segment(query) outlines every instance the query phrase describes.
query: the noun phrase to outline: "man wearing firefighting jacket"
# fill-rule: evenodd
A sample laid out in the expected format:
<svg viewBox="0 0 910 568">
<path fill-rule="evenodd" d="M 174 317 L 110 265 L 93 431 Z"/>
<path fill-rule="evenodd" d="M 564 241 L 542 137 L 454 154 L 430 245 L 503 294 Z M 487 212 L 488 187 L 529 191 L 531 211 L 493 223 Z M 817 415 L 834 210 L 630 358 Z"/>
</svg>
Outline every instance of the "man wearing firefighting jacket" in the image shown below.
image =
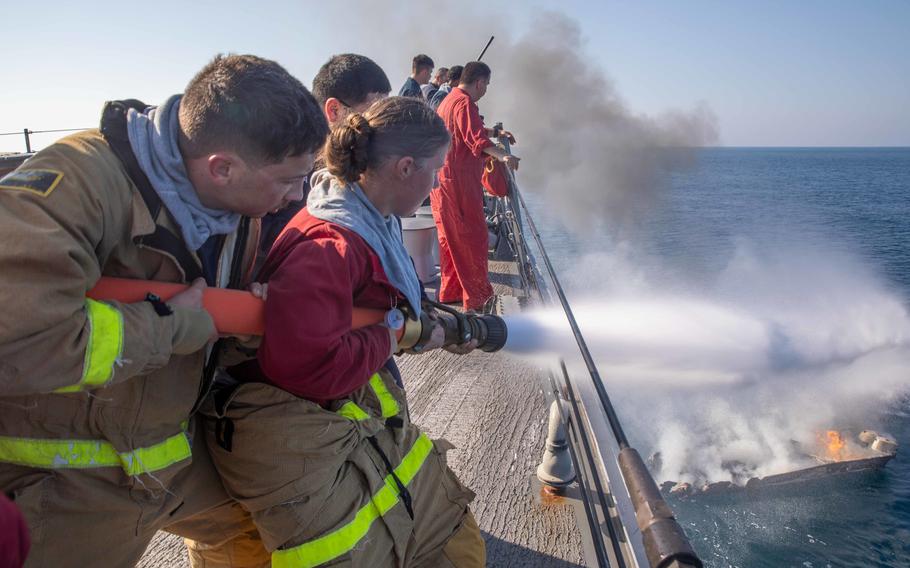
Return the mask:
<svg viewBox="0 0 910 568">
<path fill-rule="evenodd" d="M 207 388 L 203 370 L 217 351 L 205 348 L 216 335 L 211 317 L 201 307 L 201 291 L 207 286 L 246 288 L 258 238 L 258 218 L 301 196 L 303 181 L 329 129 L 318 105 L 304 86 L 273 61 L 247 55 L 215 57 L 190 83 L 185 92 L 152 109 L 136 100 L 107 103 L 100 128 L 60 139 L 0 180 L 0 399 L 0 490 L 11 496 L 27 520 L 33 545 L 26 566 L 129 566 L 136 563 L 156 531 L 162 529 L 190 538 L 190 558 L 196 566 L 267 566 L 270 561 L 246 512 L 228 497 L 212 465 L 192 408 Z M 194 284 L 167 304 L 150 294 L 145 301 L 129 304 L 85 298 L 101 275 Z"/>
</svg>

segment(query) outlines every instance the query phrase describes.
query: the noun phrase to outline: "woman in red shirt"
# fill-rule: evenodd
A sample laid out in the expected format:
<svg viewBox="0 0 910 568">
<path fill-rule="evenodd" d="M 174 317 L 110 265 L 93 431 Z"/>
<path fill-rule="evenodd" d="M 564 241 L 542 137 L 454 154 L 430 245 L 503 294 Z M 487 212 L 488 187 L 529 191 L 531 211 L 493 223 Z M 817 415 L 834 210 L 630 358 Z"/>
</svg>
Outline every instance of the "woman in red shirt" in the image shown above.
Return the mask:
<svg viewBox="0 0 910 568">
<path fill-rule="evenodd" d="M 407 304 L 411 313 L 421 313 L 421 286 L 402 241 L 398 216 L 411 215 L 429 194 L 436 171 L 443 165 L 450 138 L 442 121 L 426 104 L 413 98 L 394 97 L 375 103 L 366 113 L 352 115 L 332 133 L 324 151 L 328 170 L 316 173 L 306 208 L 294 218 L 275 243 L 258 279 L 268 284 L 265 333 L 256 360 L 231 370 L 240 385 L 217 393 L 207 408 L 210 450 L 228 491 L 251 513 L 272 556 L 272 566 L 310 566 L 341 561 L 357 566 L 484 566 L 484 544 L 467 504 L 474 498 L 445 463 L 446 441 L 431 440 L 410 422 L 406 399 L 390 357 L 398 350 L 394 331 L 379 324 L 351 330 L 353 306 L 390 310 Z"/>
</svg>

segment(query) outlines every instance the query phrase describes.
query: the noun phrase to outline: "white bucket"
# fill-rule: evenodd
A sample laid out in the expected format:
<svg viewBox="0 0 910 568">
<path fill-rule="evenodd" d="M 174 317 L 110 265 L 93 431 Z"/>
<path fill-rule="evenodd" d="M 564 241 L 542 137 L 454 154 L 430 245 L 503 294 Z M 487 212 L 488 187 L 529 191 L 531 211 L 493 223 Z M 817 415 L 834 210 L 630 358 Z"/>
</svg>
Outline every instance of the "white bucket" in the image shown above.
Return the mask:
<svg viewBox="0 0 910 568">
<path fill-rule="evenodd" d="M 438 272 L 439 261 L 438 230 L 434 226 L 433 232 L 434 236 L 434 243 L 432 251 L 433 256 L 434 274 Z M 414 215 L 418 218 L 426 218 L 433 219 L 432 206 L 420 206 Z"/>
<path fill-rule="evenodd" d="M 434 258 L 438 258 L 438 245 L 435 224 L 432 217 L 416 216 L 401 218 L 404 245 L 413 259 L 418 276 L 424 283 L 436 279 L 436 262 Z"/>
</svg>

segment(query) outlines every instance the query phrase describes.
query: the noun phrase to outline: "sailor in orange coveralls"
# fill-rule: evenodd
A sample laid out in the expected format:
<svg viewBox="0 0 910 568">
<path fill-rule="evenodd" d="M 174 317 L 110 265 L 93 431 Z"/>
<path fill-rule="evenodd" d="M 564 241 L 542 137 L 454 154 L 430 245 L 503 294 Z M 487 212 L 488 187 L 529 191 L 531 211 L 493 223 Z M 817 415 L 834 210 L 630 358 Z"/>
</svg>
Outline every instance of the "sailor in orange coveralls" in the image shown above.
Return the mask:
<svg viewBox="0 0 910 568">
<path fill-rule="evenodd" d="M 439 175 L 439 186 L 431 192 L 431 206 L 439 238 L 441 278 L 438 300 L 443 303 L 462 302 L 465 310 L 480 310 L 494 294 L 489 281 L 487 259 L 488 235 L 483 207 L 482 173 L 486 153 L 502 161 L 511 169 L 517 169 L 519 158 L 494 145 L 490 137 L 500 134 L 512 137 L 509 132 L 494 133 L 492 129 L 485 128 L 476 103 L 485 94 L 491 78 L 491 69 L 483 62 L 471 62 L 465 66 L 459 83 L 442 102 L 437 110 L 452 135 L 452 142 Z"/>
</svg>

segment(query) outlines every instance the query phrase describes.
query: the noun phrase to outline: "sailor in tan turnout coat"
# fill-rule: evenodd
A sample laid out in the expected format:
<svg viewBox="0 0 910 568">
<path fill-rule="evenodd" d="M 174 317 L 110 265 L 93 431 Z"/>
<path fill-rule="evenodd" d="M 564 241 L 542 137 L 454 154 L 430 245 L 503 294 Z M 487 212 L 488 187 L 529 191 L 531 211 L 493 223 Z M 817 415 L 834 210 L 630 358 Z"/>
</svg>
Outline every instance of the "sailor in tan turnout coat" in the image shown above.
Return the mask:
<svg viewBox="0 0 910 568">
<path fill-rule="evenodd" d="M 209 449 L 228 492 L 250 511 L 276 568 L 300 568 L 320 566 L 462 568 L 484 566 L 484 543 L 468 505 L 475 495 L 461 484 L 446 462 L 447 441 L 431 439 L 411 422 L 404 388 L 399 384 L 391 354 L 399 350 L 395 333 L 380 323 L 352 330 L 353 307 L 387 310 L 407 304 L 419 317 L 422 306 L 422 288 L 404 245 L 397 216 L 413 213 L 430 192 L 435 171 L 442 165 L 450 137 L 441 120 L 424 102 L 408 97 L 394 97 L 374 103 L 364 114 L 353 114 L 332 131 L 324 152 L 328 170 L 315 173 L 306 208 L 296 215 L 275 243 L 257 279 L 268 284 L 265 314 L 266 330 L 256 359 L 229 369 L 237 384 L 219 386 L 203 408 Z M 441 346 L 444 339 L 434 332 L 422 350 Z"/>
<path fill-rule="evenodd" d="M 207 345 L 216 336 L 211 317 L 200 306 L 204 285 L 242 287 L 248 283 L 258 234 L 258 217 L 301 195 L 303 180 L 328 129 L 317 104 L 305 88 L 276 63 L 251 56 L 217 57 L 194 78 L 185 92 L 152 111 L 137 101 L 107 103 L 100 129 L 72 135 L 43 150 L 0 180 L 0 429 L 0 489 L 13 498 L 27 520 L 33 543 L 27 566 L 127 566 L 135 564 L 159 528 L 192 539 L 191 557 L 197 566 L 268 566 L 269 560 L 248 514 L 228 497 L 212 465 L 192 409 L 207 387 L 202 368 L 215 365 Z M 133 304 L 86 299 L 86 293 L 102 275 L 175 282 L 198 280 L 191 289 L 166 303 L 155 297 Z"/>
</svg>

